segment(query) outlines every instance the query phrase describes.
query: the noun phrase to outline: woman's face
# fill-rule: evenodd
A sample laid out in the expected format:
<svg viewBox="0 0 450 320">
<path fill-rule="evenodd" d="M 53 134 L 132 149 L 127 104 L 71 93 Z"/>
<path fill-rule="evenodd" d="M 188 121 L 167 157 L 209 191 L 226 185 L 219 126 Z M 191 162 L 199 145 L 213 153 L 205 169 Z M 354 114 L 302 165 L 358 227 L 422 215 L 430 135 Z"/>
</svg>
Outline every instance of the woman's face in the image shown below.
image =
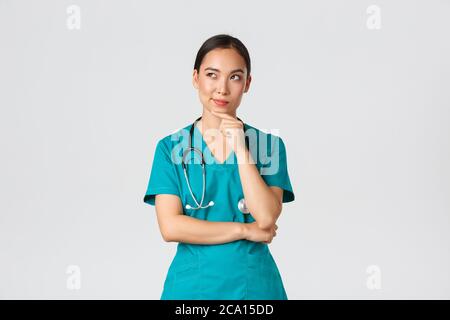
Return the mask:
<svg viewBox="0 0 450 320">
<path fill-rule="evenodd" d="M 215 111 L 224 112 L 232 115 L 236 115 L 236 110 L 240 104 L 243 93 L 248 91 L 251 80 L 251 76 L 247 78 L 247 70 L 245 61 L 237 51 L 233 49 L 225 49 L 220 48 L 209 51 L 205 56 L 200 66 L 199 73 L 194 68 L 193 81 L 193 85 L 198 91 L 201 102 L 208 111 Z M 213 100 L 221 100 L 228 102 L 224 105 L 218 104 Z"/>
</svg>

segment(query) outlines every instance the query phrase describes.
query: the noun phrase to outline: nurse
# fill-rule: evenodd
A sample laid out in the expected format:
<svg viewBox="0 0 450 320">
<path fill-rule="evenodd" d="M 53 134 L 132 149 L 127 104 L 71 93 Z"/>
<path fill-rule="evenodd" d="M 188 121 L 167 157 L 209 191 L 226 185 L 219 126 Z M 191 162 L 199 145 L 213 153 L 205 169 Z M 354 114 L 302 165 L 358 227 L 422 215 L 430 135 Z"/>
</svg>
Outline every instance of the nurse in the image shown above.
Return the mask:
<svg viewBox="0 0 450 320">
<path fill-rule="evenodd" d="M 166 136 L 157 142 L 144 202 L 155 206 L 160 230 L 164 241 L 178 242 L 177 251 L 169 267 L 160 299 L 208 299 L 212 300 L 287 299 L 281 275 L 268 246 L 276 235 L 276 222 L 282 211 L 282 203 L 291 202 L 295 199 L 288 173 L 286 149 L 283 140 L 274 134 L 265 133 L 237 117 L 236 112 L 244 93 L 248 92 L 251 81 L 251 70 L 250 57 L 246 47 L 239 39 L 225 34 L 220 34 L 207 39 L 198 51 L 194 65 L 193 84 L 198 91 L 200 101 L 203 107 L 202 116 L 174 133 Z M 200 152 L 190 151 L 185 159 L 185 170 L 182 162 L 183 154 L 191 145 Z M 197 207 L 203 197 L 202 209 Z M 202 155 L 205 165 L 202 171 Z"/>
</svg>

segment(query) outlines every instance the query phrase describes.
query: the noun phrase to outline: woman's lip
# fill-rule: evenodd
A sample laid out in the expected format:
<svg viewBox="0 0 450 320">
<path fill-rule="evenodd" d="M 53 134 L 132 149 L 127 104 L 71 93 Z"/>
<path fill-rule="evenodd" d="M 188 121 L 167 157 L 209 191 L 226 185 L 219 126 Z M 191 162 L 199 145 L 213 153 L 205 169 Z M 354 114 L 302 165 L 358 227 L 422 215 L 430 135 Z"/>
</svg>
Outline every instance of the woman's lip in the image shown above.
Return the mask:
<svg viewBox="0 0 450 320">
<path fill-rule="evenodd" d="M 217 104 L 215 105 L 224 106 L 228 104 L 228 102 L 226 101 L 213 99 L 213 101 Z"/>
</svg>

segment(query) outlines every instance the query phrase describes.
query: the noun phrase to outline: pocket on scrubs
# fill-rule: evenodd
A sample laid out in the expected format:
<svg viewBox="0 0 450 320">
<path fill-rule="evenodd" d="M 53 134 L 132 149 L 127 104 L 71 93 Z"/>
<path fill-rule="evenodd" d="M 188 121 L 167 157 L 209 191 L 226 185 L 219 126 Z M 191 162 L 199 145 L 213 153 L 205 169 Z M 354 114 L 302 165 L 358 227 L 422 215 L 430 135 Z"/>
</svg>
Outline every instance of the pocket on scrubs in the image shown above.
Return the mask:
<svg viewBox="0 0 450 320">
<path fill-rule="evenodd" d="M 164 288 L 163 299 L 177 300 L 180 299 L 201 299 L 200 275 L 200 271 L 198 261 L 194 260 L 195 261 L 182 259 L 177 261 L 173 268 L 173 276 L 169 284 Z"/>
<path fill-rule="evenodd" d="M 175 277 L 174 281 L 179 283 L 180 282 L 191 280 L 197 278 L 199 269 L 198 268 L 198 264 L 194 262 L 190 262 L 183 265 L 177 268 L 177 270 L 175 273 Z"/>
<path fill-rule="evenodd" d="M 283 300 L 287 299 L 282 280 L 277 267 L 271 255 L 269 254 L 265 254 L 259 257 L 260 261 L 258 265 L 254 266 L 249 270 L 248 277 L 248 299 L 261 300 Z"/>
<path fill-rule="evenodd" d="M 271 254 L 268 254 L 265 258 L 266 262 L 262 264 L 261 272 L 261 276 L 268 279 L 267 283 L 268 289 L 272 296 L 268 299 L 283 300 L 287 300 L 287 296 L 279 270 Z"/>
</svg>

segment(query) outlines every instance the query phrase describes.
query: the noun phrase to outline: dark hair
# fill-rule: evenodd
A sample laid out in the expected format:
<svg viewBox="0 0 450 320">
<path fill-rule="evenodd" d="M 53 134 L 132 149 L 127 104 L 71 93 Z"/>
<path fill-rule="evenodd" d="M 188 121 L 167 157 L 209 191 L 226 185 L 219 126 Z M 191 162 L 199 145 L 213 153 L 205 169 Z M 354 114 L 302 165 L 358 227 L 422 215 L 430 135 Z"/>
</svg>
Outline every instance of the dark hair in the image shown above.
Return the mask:
<svg viewBox="0 0 450 320">
<path fill-rule="evenodd" d="M 247 70 L 247 78 L 250 74 L 251 70 L 251 65 L 250 56 L 248 51 L 244 44 L 238 39 L 227 34 L 218 34 L 208 39 L 203 43 L 198 52 L 195 60 L 194 67 L 199 73 L 200 71 L 200 66 L 206 54 L 212 50 L 218 48 L 224 48 L 222 49 L 230 48 L 235 49 L 242 57 L 245 61 Z"/>
</svg>

